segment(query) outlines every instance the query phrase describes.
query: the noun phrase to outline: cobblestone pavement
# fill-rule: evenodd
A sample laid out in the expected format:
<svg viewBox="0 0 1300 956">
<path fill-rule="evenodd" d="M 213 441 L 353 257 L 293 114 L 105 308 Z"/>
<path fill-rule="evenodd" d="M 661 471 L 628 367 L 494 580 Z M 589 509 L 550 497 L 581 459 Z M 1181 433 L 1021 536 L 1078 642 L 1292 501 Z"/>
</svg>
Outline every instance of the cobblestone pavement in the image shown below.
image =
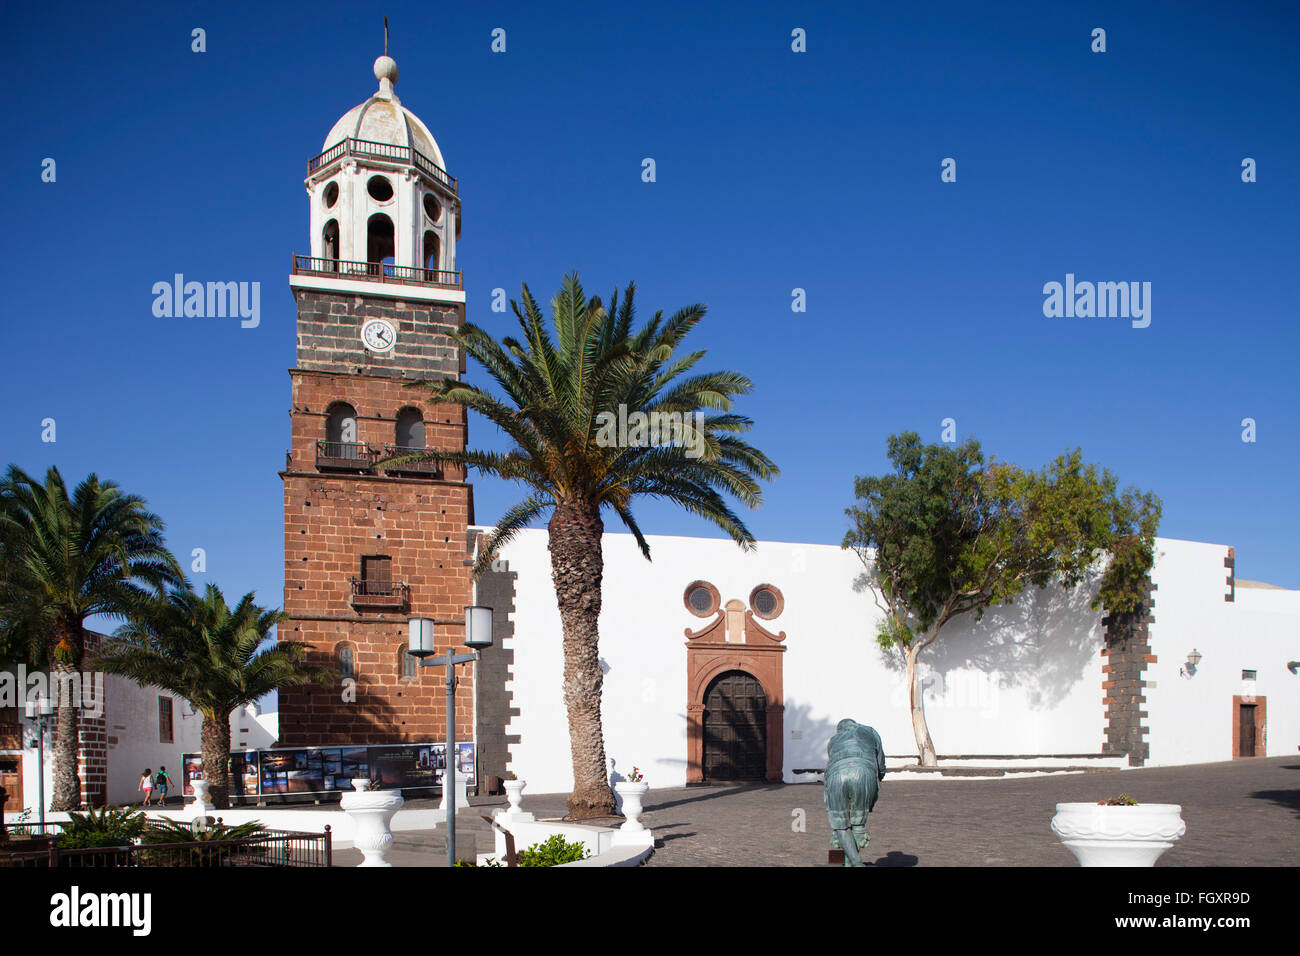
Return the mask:
<svg viewBox="0 0 1300 956">
<path fill-rule="evenodd" d="M 1300 762 L 1300 756 L 1194 766 L 1104 771 L 1048 777 L 980 779 L 886 777 L 877 807 L 868 820 L 872 841 L 862 856 L 879 866 L 1077 865 L 1074 859 L 1048 828 L 1056 802 L 1091 801 L 1127 792 L 1141 802 L 1181 803 L 1188 833 L 1158 861 L 1164 866 L 1297 865 L 1300 859 Z M 654 830 L 658 845 L 649 866 L 825 866 L 829 837 L 820 784 L 775 784 L 727 787 L 693 787 L 649 791 L 643 821 Z M 390 858 L 396 865 L 437 865 L 446 858 L 442 832 L 399 834 Z M 496 799 L 458 814 L 458 849 L 491 851 L 491 839 L 478 815 L 504 803 Z M 524 808 L 542 817 L 564 813 L 564 795 L 524 796 Z M 336 865 L 354 865 L 361 857 L 355 849 L 335 852 Z"/>
</svg>

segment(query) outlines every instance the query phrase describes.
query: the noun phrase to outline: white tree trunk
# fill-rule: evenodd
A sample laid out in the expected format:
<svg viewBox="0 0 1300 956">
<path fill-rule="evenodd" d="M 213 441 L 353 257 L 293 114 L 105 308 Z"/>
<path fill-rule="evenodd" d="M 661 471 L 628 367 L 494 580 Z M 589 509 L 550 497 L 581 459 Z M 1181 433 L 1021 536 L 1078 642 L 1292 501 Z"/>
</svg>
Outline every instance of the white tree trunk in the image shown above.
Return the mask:
<svg viewBox="0 0 1300 956">
<path fill-rule="evenodd" d="M 906 677 L 909 689 L 909 703 L 912 723 L 920 760 L 920 765 L 930 767 L 937 766 L 937 757 L 925 718 L 922 688 L 920 684 L 920 676 L 917 664 L 920 651 L 930 641 L 924 641 L 913 645 L 907 652 L 907 666 Z"/>
</svg>

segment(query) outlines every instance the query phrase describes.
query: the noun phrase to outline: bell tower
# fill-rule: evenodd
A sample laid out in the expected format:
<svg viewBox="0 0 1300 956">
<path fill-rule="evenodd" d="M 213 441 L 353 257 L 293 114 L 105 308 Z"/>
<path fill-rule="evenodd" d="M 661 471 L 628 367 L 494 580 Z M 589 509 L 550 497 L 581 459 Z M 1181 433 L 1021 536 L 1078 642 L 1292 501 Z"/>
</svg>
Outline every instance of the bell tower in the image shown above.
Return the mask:
<svg viewBox="0 0 1300 956">
<path fill-rule="evenodd" d="M 306 184 L 310 202 L 311 232 L 310 258 L 325 270 L 333 262 L 346 275 L 357 265 L 375 268 L 386 263 L 388 277 L 436 281 L 457 286 L 455 245 L 459 232 L 460 211 L 455 182 L 446 172 L 441 151 L 423 121 L 402 106 L 395 89 L 398 73 L 396 62 L 386 54 L 375 61 L 374 74 L 379 82 L 379 91 L 341 117 L 326 138 L 322 153 L 310 162 Z"/>
<path fill-rule="evenodd" d="M 280 692 L 280 746 L 400 743 L 441 739 L 445 726 L 444 685 L 405 653 L 408 617 L 432 618 L 439 647 L 463 643 L 463 607 L 472 603 L 468 526 L 473 522 L 472 490 L 462 469 L 420 462 L 395 467 L 382 460 L 424 448 L 465 449 L 466 416 L 459 406 L 433 406 L 411 382 L 460 376 L 464 359 L 451 333 L 463 323 L 465 295 L 455 256 L 461 214 L 457 186 L 430 131 L 396 96 L 397 64 L 386 52 L 373 63 L 379 90 L 340 118 L 307 168 L 311 254 L 294 256 L 289 284 L 297 306 L 297 357 L 291 374 L 290 446 L 284 471 L 285 609 L 291 618 L 278 629 L 283 639 L 307 644 L 313 664 L 331 669 L 332 681 Z M 457 693 L 458 738 L 473 740 L 473 685 L 467 672 Z"/>
</svg>

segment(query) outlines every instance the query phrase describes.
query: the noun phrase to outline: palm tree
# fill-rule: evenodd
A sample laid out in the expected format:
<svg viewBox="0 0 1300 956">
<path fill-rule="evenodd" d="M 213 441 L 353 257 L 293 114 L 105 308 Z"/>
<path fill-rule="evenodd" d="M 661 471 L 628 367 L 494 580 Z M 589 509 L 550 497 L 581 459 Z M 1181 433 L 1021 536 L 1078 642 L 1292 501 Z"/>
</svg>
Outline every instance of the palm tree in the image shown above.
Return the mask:
<svg viewBox="0 0 1300 956">
<path fill-rule="evenodd" d="M 51 667 L 59 692 L 52 810 L 74 810 L 81 806 L 81 784 L 78 765 L 79 737 L 78 703 L 66 690 L 72 677 L 81 670 L 86 642 L 85 620 L 98 615 L 129 620 L 166 587 L 184 582 L 183 572 L 163 543 L 163 521 L 148 510 L 142 498 L 124 493 L 116 483 L 88 475 L 70 495 L 58 468 L 50 467 L 43 483 L 11 465 L 0 485 L 0 626 L 6 633 L 0 644 L 24 649 L 31 664 Z"/>
<path fill-rule="evenodd" d="M 150 611 L 123 625 L 104 644 L 94 663 L 105 672 L 127 677 L 138 684 L 164 689 L 190 702 L 202 715 L 201 742 L 203 771 L 215 809 L 227 809 L 229 793 L 227 770 L 230 751 L 230 715 L 234 710 L 279 689 L 321 679 L 321 674 L 303 664 L 306 650 L 302 643 L 284 641 L 266 647 L 272 627 L 288 618 L 284 612 L 256 606 L 253 593 L 246 593 L 235 608 L 229 608 L 220 589 L 210 583 L 202 595 L 188 589 L 178 590 L 154 604 Z"/>
<path fill-rule="evenodd" d="M 526 284 L 522 289 L 522 304 L 511 302 L 523 337 L 498 340 L 469 322 L 455 335 L 466 353 L 482 365 L 506 394 L 504 401 L 473 385 L 451 379 L 416 384 L 429 388 L 432 403 L 453 403 L 477 411 L 502 430 L 515 444 L 507 453 L 431 451 L 402 458 L 460 464 L 525 485 L 531 494 L 504 514 L 477 559 L 475 574 L 483 574 L 501 547 L 536 518 L 550 511 L 548 528 L 553 580 L 563 627 L 564 695 L 570 733 L 574 788 L 567 801 L 571 818 L 612 815 L 615 805 L 607 778 L 600 710 L 603 677 L 598 654 L 598 620 L 601 608 L 603 509 L 612 510 L 633 535 L 647 560 L 651 551 L 631 511 L 633 500 L 644 496 L 669 501 L 719 526 L 745 550 L 754 547 L 754 538 L 723 496 L 730 495 L 752 508 L 762 503 L 758 480 L 775 476 L 779 470 L 766 456 L 736 436 L 752 427 L 750 419 L 731 413 L 732 397 L 750 392 L 751 380 L 732 371 L 689 374 L 705 352 L 678 353 L 678 346 L 705 315 L 704 305 L 687 306 L 665 321 L 662 311 L 634 332 L 634 283 L 620 300 L 617 288 L 606 308 L 597 297 L 588 300 L 576 275 L 568 276 L 551 306 L 554 338 Z M 657 442 L 644 432 L 622 434 L 616 423 L 634 420 L 635 413 L 661 415 Z"/>
</svg>

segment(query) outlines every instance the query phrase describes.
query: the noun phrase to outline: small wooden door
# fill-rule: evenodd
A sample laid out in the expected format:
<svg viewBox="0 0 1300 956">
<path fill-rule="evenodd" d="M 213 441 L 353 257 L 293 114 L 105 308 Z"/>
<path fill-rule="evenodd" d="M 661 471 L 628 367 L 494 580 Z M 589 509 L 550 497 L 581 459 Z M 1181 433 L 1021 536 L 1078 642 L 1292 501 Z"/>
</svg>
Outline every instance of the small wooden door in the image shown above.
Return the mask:
<svg viewBox="0 0 1300 956">
<path fill-rule="evenodd" d="M 6 822 L 12 822 L 10 816 L 18 813 L 25 807 L 22 780 L 22 756 L 16 755 L 0 754 L 0 787 L 3 787 L 6 793 L 4 812 L 6 816 Z"/>
<path fill-rule="evenodd" d="M 762 780 L 766 776 L 766 695 L 757 678 L 740 671 L 731 671 L 721 675 L 713 681 L 705 695 L 703 759 L 702 773 L 705 781 Z"/>
<path fill-rule="evenodd" d="M 1256 757 L 1256 704 L 1241 704 L 1239 718 L 1239 756 L 1244 757 Z"/>
</svg>

